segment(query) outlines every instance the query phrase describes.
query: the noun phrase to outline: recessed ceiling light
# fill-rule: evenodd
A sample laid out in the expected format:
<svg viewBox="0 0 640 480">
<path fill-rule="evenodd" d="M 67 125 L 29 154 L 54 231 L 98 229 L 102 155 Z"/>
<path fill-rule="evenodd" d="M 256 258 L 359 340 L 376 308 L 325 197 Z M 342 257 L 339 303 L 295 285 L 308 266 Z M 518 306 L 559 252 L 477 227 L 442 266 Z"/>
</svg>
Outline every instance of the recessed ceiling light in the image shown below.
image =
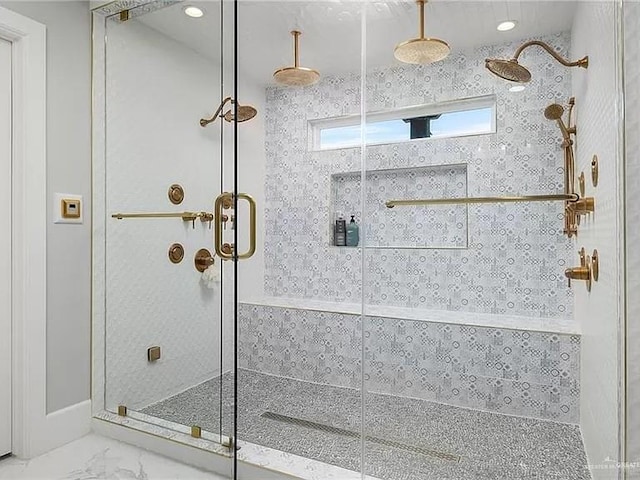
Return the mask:
<svg viewBox="0 0 640 480">
<path fill-rule="evenodd" d="M 194 18 L 199 18 L 203 16 L 204 14 L 203 10 L 197 7 L 193 6 L 188 6 L 184 8 L 184 13 L 188 16 Z"/>
<path fill-rule="evenodd" d="M 500 31 L 507 31 L 511 30 L 516 27 L 516 22 L 514 21 L 504 21 L 497 26 L 497 30 Z"/>
<path fill-rule="evenodd" d="M 525 90 L 526 87 L 523 85 L 515 85 L 509 88 L 510 93 L 511 92 L 520 92 L 524 90 Z"/>
</svg>

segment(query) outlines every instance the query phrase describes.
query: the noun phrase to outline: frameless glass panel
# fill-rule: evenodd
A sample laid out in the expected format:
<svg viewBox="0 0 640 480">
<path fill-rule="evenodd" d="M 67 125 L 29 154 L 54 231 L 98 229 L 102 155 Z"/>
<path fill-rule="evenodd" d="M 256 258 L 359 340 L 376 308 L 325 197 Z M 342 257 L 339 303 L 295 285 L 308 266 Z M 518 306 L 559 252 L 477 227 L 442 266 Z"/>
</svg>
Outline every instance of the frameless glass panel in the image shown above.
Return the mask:
<svg viewBox="0 0 640 480">
<path fill-rule="evenodd" d="M 587 462 L 605 465 L 619 457 L 617 385 L 621 378 L 616 361 L 604 365 L 607 354 L 618 359 L 618 304 L 613 297 L 617 288 L 594 281 L 591 271 L 593 250 L 621 233 L 609 221 L 606 206 L 591 216 L 582 211 L 579 223 L 563 195 L 569 193 L 600 199 L 617 192 L 615 167 L 609 171 L 611 184 L 595 188 L 588 182 L 593 153 L 606 150 L 616 164 L 619 132 L 618 100 L 614 92 L 619 91 L 616 4 L 605 2 L 504 2 L 430 2 L 426 7 L 426 35 L 430 40 L 403 42 L 415 38 L 420 16 L 419 2 L 369 2 L 366 23 L 365 111 L 378 113 L 431 102 L 455 102 L 469 97 L 495 96 L 495 114 L 483 109 L 448 113 L 428 120 L 429 139 L 373 145 L 368 131 L 361 189 L 364 201 L 363 344 L 364 474 L 383 479 L 582 478 L 608 478 Z M 455 250 L 436 243 L 427 249 L 425 239 L 434 240 L 430 219 L 438 218 L 437 234 L 456 225 L 458 208 L 466 209 L 468 241 Z M 449 190 L 438 189 L 423 172 L 447 172 L 455 167 L 467 171 L 465 191 L 454 189 L 452 180 L 439 182 Z M 588 69 L 561 65 L 539 43 L 572 62 L 587 54 L 604 62 Z M 525 79 L 525 66 L 532 78 L 517 87 L 492 73 L 486 66 L 503 75 Z M 423 240 L 406 249 L 379 240 L 413 238 Z M 506 33 L 495 28 L 501 19 L 515 20 L 516 28 Z M 544 195 L 546 199 L 530 199 L 509 204 L 503 197 Z M 414 64 L 402 60 L 442 55 L 438 60 Z M 496 122 L 486 135 L 463 136 L 491 125 L 493 116 Z M 581 193 L 578 178 L 583 170 L 587 185 Z M 524 44 L 519 67 L 511 60 Z M 596 297 L 612 308 L 605 314 Z M 389 208 L 397 217 L 379 213 Z M 585 246 L 583 259 L 575 253 Z"/>
<path fill-rule="evenodd" d="M 360 114 L 361 92 L 358 74 L 361 56 L 361 3 L 354 2 L 302 1 L 243 1 L 239 3 L 238 94 L 241 103 L 255 106 L 258 115 L 238 125 L 238 191 L 252 195 L 257 207 L 257 248 L 252 257 L 238 260 L 238 439 L 247 458 L 256 457 L 256 445 L 260 445 L 260 462 L 304 478 L 360 478 L 360 387 L 361 325 L 360 321 L 361 249 L 349 243 L 354 239 L 343 224 L 336 232 L 337 215 L 330 213 L 332 176 L 360 170 L 361 152 L 359 145 L 339 151 L 314 152 L 310 147 L 309 122 L 320 118 Z M 289 69 L 277 77 L 288 84 L 275 82 L 274 72 L 294 65 L 292 25 L 300 31 L 299 42 L 300 65 L 318 71 L 320 78 L 314 85 L 294 85 L 301 78 L 315 79 L 316 74 Z M 238 252 L 246 252 L 251 240 L 247 202 L 241 201 L 237 215 Z M 361 217 L 360 200 L 340 205 L 347 224 L 352 214 L 359 224 Z M 346 74 L 353 75 L 337 89 L 334 83 Z"/>
<path fill-rule="evenodd" d="M 105 337 L 106 358 L 105 409 L 151 424 L 217 443 L 221 441 L 222 407 L 222 374 L 225 366 L 222 321 L 223 290 L 220 265 L 213 243 L 213 204 L 222 182 L 220 118 L 215 126 L 204 128 L 201 119 L 210 119 L 218 107 L 222 81 L 221 37 L 220 32 L 222 1 L 192 2 L 188 10 L 173 2 L 149 2 L 109 17 L 106 21 L 105 87 L 105 208 L 106 212 Z M 197 8 L 203 16 L 194 17 Z"/>
</svg>

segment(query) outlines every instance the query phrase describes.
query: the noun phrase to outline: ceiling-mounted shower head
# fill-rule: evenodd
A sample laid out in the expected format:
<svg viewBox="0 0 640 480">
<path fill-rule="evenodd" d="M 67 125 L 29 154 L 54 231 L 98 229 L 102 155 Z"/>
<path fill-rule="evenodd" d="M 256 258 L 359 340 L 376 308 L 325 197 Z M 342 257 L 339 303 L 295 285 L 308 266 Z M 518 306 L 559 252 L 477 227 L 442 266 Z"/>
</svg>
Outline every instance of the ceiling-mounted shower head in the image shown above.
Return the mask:
<svg viewBox="0 0 640 480">
<path fill-rule="evenodd" d="M 228 122 L 236 121 L 233 108 L 229 110 L 225 113 L 221 114 L 222 110 L 227 103 L 236 104 L 236 102 L 232 97 L 226 97 L 221 103 L 216 112 L 211 118 L 207 119 L 203 118 L 200 121 L 200 126 L 205 127 L 210 123 L 214 122 L 218 117 L 222 117 Z M 236 107 L 238 117 L 237 118 L 238 123 L 250 120 L 256 116 L 258 110 L 253 107 L 254 106 L 237 104 Z"/>
<path fill-rule="evenodd" d="M 442 60 L 448 56 L 450 52 L 450 47 L 445 41 L 435 38 L 426 38 L 425 34 L 424 9 L 426 0 L 417 0 L 420 13 L 419 37 L 402 42 L 397 45 L 394 50 L 394 54 L 395 58 L 402 62 L 412 64 L 428 64 Z"/>
<path fill-rule="evenodd" d="M 308 86 L 316 83 L 320 78 L 320 73 L 316 70 L 309 68 L 299 66 L 299 37 L 302 32 L 295 30 L 291 32 L 294 38 L 294 65 L 276 70 L 273 75 L 276 82 L 288 86 Z"/>
<path fill-rule="evenodd" d="M 486 59 L 485 64 L 486 68 L 499 77 L 512 82 L 523 83 L 529 82 L 531 78 L 531 73 L 524 67 L 518 63 L 518 59 L 523 50 L 531 46 L 540 46 L 558 61 L 558 62 L 567 67 L 576 67 L 588 68 L 589 60 L 587 56 L 572 62 L 567 60 L 562 57 L 551 47 L 542 41 L 534 40 L 525 43 L 517 49 L 512 59 L 508 60 L 504 59 Z"/>
<path fill-rule="evenodd" d="M 498 59 L 486 59 L 485 64 L 486 68 L 499 77 L 506 80 L 518 83 L 528 83 L 531 79 L 531 74 L 528 69 L 518 63 L 518 62 L 515 58 L 510 60 Z"/>
</svg>

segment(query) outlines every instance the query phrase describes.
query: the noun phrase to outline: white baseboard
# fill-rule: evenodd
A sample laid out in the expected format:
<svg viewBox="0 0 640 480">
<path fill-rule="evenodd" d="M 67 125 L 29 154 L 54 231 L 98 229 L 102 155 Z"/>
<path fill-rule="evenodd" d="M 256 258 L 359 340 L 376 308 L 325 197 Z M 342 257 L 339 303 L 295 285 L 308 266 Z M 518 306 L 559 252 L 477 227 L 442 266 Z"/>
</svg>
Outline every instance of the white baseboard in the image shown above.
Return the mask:
<svg viewBox="0 0 640 480">
<path fill-rule="evenodd" d="M 49 414 L 45 418 L 45 424 L 40 434 L 33 439 L 31 457 L 37 456 L 71 442 L 82 437 L 91 431 L 91 421 L 92 417 L 90 400 L 86 400 Z"/>
</svg>

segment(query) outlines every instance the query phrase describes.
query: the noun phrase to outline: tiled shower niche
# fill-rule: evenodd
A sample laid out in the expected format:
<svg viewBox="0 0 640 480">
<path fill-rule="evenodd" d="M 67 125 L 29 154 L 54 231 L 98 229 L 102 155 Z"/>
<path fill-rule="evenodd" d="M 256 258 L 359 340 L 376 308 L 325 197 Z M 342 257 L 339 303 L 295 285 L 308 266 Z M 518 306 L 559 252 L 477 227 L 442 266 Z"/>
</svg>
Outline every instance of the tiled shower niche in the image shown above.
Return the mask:
<svg viewBox="0 0 640 480">
<path fill-rule="evenodd" d="M 365 220 L 360 233 L 366 248 L 444 248 L 463 249 L 468 247 L 468 210 L 466 205 L 401 206 L 387 209 L 386 202 L 392 200 L 467 197 L 467 164 L 453 164 L 382 170 L 371 170 L 366 173 Z M 341 214 L 349 222 L 353 214 L 358 224 L 362 224 L 361 213 L 362 189 L 360 172 L 346 172 L 331 175 L 331 209 L 333 222 Z"/>
</svg>

